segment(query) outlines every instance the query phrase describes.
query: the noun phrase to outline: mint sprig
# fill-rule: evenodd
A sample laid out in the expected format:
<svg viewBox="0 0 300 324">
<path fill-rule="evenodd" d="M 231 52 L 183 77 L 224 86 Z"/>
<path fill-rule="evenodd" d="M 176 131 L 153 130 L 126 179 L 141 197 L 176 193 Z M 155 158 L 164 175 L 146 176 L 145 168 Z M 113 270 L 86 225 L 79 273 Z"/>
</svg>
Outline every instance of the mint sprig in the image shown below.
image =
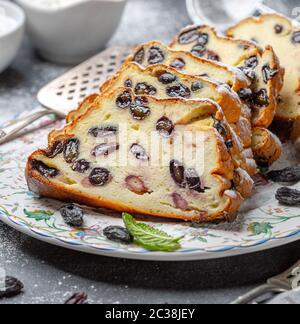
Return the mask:
<svg viewBox="0 0 300 324">
<path fill-rule="evenodd" d="M 128 231 L 134 238 L 136 244 L 150 251 L 173 252 L 181 248 L 180 241 L 183 237 L 179 237 L 175 238 L 162 231 L 156 229 L 144 223 L 138 223 L 131 215 L 127 213 L 123 213 L 123 220 L 126 227 Z"/>
</svg>

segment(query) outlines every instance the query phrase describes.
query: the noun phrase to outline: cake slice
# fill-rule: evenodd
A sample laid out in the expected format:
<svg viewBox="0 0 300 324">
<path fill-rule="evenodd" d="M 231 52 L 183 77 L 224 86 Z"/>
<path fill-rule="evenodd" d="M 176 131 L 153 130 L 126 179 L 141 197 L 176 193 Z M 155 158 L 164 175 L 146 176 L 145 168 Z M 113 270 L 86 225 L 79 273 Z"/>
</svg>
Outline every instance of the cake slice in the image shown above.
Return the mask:
<svg viewBox="0 0 300 324">
<path fill-rule="evenodd" d="M 268 128 L 271 124 L 274 118 L 277 107 L 278 96 L 283 84 L 284 70 L 280 65 L 279 61 L 271 46 L 267 46 L 265 50 L 261 50 L 257 45 L 252 42 L 236 39 L 232 39 L 218 35 L 213 27 L 206 26 L 191 26 L 182 30 L 175 38 L 170 47 L 173 49 L 191 52 L 194 56 L 201 57 L 231 65 L 240 68 L 249 78 L 252 82 L 251 93 L 247 89 L 239 91 L 241 98 L 251 104 L 253 112 L 252 123 L 254 127 L 263 127 Z"/>
<path fill-rule="evenodd" d="M 242 21 L 235 26 L 229 29 L 227 33 L 229 37 L 235 37 L 248 40 L 252 40 L 261 46 L 271 45 L 274 49 L 280 60 L 281 65 L 285 68 L 286 74 L 284 86 L 280 94 L 280 100 L 276 115 L 278 119 L 287 121 L 300 119 L 300 27 L 294 28 L 291 20 L 284 16 L 277 14 L 268 14 L 255 18 L 249 18 Z M 272 72 L 266 70 L 265 73 L 267 78 Z"/>
<path fill-rule="evenodd" d="M 233 220 L 243 198 L 233 184 L 237 177 L 243 190 L 249 182 L 244 170 L 236 169 L 225 142 L 232 140 L 230 128 L 220 107 L 210 100 L 193 100 L 171 99 L 159 100 L 151 97 L 137 96 L 127 88 L 119 88 L 113 92 L 100 95 L 88 109 L 60 131 L 53 133 L 49 137 L 50 141 L 47 149 L 34 152 L 29 158 L 26 171 L 26 175 L 29 187 L 32 191 L 43 196 L 98 207 L 110 208 L 118 211 L 200 222 L 224 220 Z"/>
<path fill-rule="evenodd" d="M 205 77 L 229 85 L 236 93 L 242 89 L 249 88 L 251 84 L 251 82 L 241 70 L 225 64 L 197 57 L 191 54 L 190 52 L 173 50 L 162 43 L 157 41 L 152 41 L 138 46 L 128 58 L 125 62 L 134 62 L 146 68 L 156 64 L 163 64 L 173 68 L 184 74 L 195 76 Z"/>
<path fill-rule="evenodd" d="M 144 69 L 134 63 L 127 63 L 121 69 L 112 79 L 107 81 L 101 88 L 101 92 L 110 91 L 121 86 L 125 85 L 133 89 L 136 95 L 149 95 L 159 99 L 171 98 L 196 99 L 201 99 L 208 98 L 217 102 L 221 107 L 227 119 L 230 123 L 234 130 L 235 141 L 230 144 L 230 151 L 234 158 L 237 167 L 241 167 L 251 175 L 257 172 L 256 164 L 253 158 L 245 158 L 243 152 L 245 147 L 241 139 L 246 143 L 251 142 L 251 125 L 246 119 L 242 119 L 241 114 L 241 110 L 243 106 L 237 94 L 231 90 L 229 86 L 211 81 L 205 78 L 194 77 L 182 74 L 175 70 L 164 65 L 156 65 Z"/>
</svg>

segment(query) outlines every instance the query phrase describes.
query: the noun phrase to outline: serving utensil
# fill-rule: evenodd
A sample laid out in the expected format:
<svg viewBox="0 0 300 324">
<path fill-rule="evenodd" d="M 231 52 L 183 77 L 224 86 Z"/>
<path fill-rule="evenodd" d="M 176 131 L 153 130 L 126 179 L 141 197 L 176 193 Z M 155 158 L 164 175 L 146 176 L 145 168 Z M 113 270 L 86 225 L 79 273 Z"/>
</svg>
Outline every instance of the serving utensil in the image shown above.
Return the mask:
<svg viewBox="0 0 300 324">
<path fill-rule="evenodd" d="M 295 265 L 283 273 L 268 280 L 267 283 L 259 287 L 240 297 L 231 304 L 244 304 L 255 303 L 259 299 L 269 294 L 273 294 L 284 293 L 296 289 L 300 287 L 300 259 Z"/>
<path fill-rule="evenodd" d="M 53 113 L 62 118 L 66 116 L 69 112 L 77 108 L 79 104 L 84 98 L 93 93 L 97 93 L 100 85 L 113 75 L 122 64 L 130 52 L 131 47 L 114 47 L 106 50 L 67 72 L 67 73 L 48 84 L 39 91 L 37 98 L 41 106 L 32 112 L 29 112 L 23 117 L 13 121 L 6 127 L 0 129 L 0 144 L 13 139 L 24 128 L 40 118 Z"/>
</svg>

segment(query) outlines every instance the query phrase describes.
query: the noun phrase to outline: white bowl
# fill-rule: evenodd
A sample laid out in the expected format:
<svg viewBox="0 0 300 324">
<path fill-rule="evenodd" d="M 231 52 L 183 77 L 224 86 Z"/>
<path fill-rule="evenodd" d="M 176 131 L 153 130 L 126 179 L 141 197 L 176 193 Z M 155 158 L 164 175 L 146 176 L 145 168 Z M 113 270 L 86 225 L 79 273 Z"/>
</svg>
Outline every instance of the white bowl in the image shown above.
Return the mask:
<svg viewBox="0 0 300 324">
<path fill-rule="evenodd" d="M 125 6 L 127 0 L 87 0 L 80 2 L 75 2 L 60 8 L 45 8 L 35 5 L 29 0 L 14 0 L 25 10 L 27 17 L 27 28 L 33 43 L 41 55 L 48 60 L 60 63 L 66 63 L 71 64 L 78 63 L 88 58 L 102 50 L 110 39 L 119 25 Z"/>
<path fill-rule="evenodd" d="M 0 73 L 8 67 L 15 57 L 20 47 L 24 34 L 25 20 L 25 16 L 21 8 L 11 2 L 0 0 L 0 8 L 4 8 L 6 16 L 14 20 L 16 24 L 6 33 L 0 35 Z"/>
</svg>

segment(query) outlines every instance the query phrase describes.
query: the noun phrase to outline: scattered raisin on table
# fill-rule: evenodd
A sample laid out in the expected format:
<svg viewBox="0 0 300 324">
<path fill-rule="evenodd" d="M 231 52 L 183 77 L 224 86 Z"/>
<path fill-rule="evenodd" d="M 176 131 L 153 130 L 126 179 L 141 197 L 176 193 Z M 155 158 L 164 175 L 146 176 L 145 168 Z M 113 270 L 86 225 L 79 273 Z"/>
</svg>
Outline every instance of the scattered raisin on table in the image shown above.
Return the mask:
<svg viewBox="0 0 300 324">
<path fill-rule="evenodd" d="M 61 216 L 63 217 L 64 221 L 68 226 L 76 228 L 82 227 L 84 222 L 84 213 L 82 209 L 78 207 L 73 204 L 68 204 L 70 205 L 63 206 L 60 210 Z"/>
<path fill-rule="evenodd" d="M 17 279 L 13 277 L 9 276 L 6 276 L 5 279 L 5 289 L 4 291 L 0 290 L 0 298 L 8 298 L 13 297 L 19 295 L 22 291 L 24 287 L 23 283 Z"/>
<path fill-rule="evenodd" d="M 73 305 L 80 304 L 78 305 L 89 304 L 87 303 L 88 295 L 86 293 L 76 293 L 68 299 L 64 304 L 69 305 Z"/>
<path fill-rule="evenodd" d="M 35 159 L 30 162 L 32 168 L 38 172 L 43 176 L 47 178 L 54 178 L 60 174 L 59 170 L 55 168 L 47 166 L 46 164 L 41 161 Z"/>
<path fill-rule="evenodd" d="M 300 206 L 300 191 L 298 191 L 298 190 L 285 187 L 278 189 L 277 193 L 276 194 L 276 199 L 281 203 L 285 205 L 292 206 Z"/>
<path fill-rule="evenodd" d="M 112 241 L 123 244 L 129 244 L 133 243 L 133 238 L 129 233 L 126 228 L 119 226 L 109 226 L 103 230 L 103 234 L 104 234 L 106 238 Z"/>
<path fill-rule="evenodd" d="M 295 182 L 299 182 L 300 180 L 300 166 L 296 166 L 292 167 L 288 167 L 282 170 L 278 170 L 269 172 L 267 175 L 267 177 L 271 180 L 275 182 L 290 183 Z"/>
</svg>

